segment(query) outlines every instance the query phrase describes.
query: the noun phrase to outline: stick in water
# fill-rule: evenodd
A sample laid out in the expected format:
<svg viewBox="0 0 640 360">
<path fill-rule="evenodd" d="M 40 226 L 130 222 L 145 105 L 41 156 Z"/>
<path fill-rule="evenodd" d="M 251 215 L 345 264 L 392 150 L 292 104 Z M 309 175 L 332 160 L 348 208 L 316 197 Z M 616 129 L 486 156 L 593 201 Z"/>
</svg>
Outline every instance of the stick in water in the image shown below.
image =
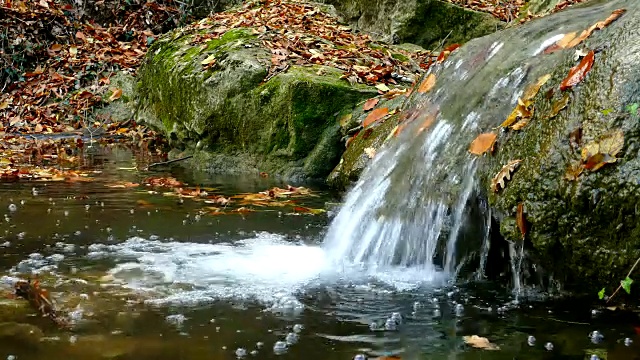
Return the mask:
<svg viewBox="0 0 640 360">
<path fill-rule="evenodd" d="M 148 169 L 158 166 L 171 164 L 177 162 L 189 159 L 193 157 L 193 155 L 190 155 L 185 157 L 171 160 L 163 162 L 154 163 L 149 165 L 147 168 Z"/>
</svg>

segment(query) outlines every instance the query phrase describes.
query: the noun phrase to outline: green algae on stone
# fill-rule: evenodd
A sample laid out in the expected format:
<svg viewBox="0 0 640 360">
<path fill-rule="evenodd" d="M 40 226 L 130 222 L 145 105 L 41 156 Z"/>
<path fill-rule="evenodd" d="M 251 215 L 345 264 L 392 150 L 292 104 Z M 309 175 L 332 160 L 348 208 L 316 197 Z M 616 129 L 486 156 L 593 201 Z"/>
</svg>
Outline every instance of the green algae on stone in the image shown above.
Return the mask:
<svg viewBox="0 0 640 360">
<path fill-rule="evenodd" d="M 148 58 L 140 70 L 138 119 L 162 130 L 179 146 L 198 143 L 204 153 L 191 160 L 193 166 L 211 171 L 231 173 L 244 172 L 266 172 L 286 176 L 319 178 L 326 176 L 337 162 L 340 155 L 339 145 L 340 129 L 337 116 L 361 100 L 374 96 L 377 92 L 375 88 L 363 85 L 351 85 L 341 78 L 342 71 L 326 66 L 293 66 L 264 83 L 271 57 L 270 52 L 264 49 L 249 29 L 232 29 L 218 39 L 208 41 L 205 46 L 191 46 L 190 42 L 194 35 L 186 33 L 168 35 L 160 40 L 150 49 Z M 215 66 L 204 70 L 201 61 L 212 55 L 216 58 Z"/>
</svg>

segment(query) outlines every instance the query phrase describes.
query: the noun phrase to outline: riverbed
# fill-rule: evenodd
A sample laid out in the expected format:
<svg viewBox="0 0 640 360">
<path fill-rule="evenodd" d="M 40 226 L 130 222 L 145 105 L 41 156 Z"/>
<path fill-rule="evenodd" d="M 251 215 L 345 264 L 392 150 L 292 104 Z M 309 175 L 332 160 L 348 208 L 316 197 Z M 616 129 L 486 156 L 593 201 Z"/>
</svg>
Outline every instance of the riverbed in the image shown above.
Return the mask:
<svg viewBox="0 0 640 360">
<path fill-rule="evenodd" d="M 340 205 L 341 197 L 320 184 L 289 184 L 266 175 L 234 177 L 193 173 L 178 166 L 146 172 L 140 158 L 125 148 L 112 147 L 96 151 L 85 164 L 86 178 L 56 181 L 21 181 L 0 183 L 0 277 L 0 358 L 15 359 L 281 359 L 338 359 L 399 357 L 405 359 L 596 359 L 640 359 L 640 320 L 637 307 L 624 311 L 602 306 L 595 295 L 588 299 L 538 293 L 517 300 L 509 287 L 487 282 L 461 283 L 422 272 L 420 268 L 365 269 L 355 266 L 336 266 L 322 243 L 328 224 Z M 43 289 L 47 289 L 66 325 L 62 328 L 32 308 L 26 300 L 11 296 L 15 280 L 37 279 Z M 496 350 L 465 345 L 465 335 L 485 337 Z M 153 186 L 148 179 L 175 179 L 182 186 Z"/>
</svg>

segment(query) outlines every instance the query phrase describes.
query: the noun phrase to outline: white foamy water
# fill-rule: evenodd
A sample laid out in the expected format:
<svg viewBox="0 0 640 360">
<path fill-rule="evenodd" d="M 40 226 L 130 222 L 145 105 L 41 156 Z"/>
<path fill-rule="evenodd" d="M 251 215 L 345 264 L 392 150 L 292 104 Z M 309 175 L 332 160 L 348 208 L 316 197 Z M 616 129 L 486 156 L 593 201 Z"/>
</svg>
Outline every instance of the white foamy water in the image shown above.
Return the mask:
<svg viewBox="0 0 640 360">
<path fill-rule="evenodd" d="M 274 311 L 283 312 L 295 312 L 303 308 L 298 298 L 301 291 L 325 284 L 334 284 L 345 279 L 350 283 L 367 284 L 371 281 L 384 283 L 397 290 L 406 290 L 415 288 L 426 282 L 433 283 L 433 276 L 425 278 L 423 268 L 390 267 L 378 268 L 366 267 L 336 268 L 327 253 L 322 247 L 287 241 L 283 236 L 267 233 L 258 233 L 254 237 L 232 243 L 206 244 L 183 242 L 167 242 L 134 237 L 122 243 L 110 245 L 104 244 L 94 244 L 89 247 L 89 257 L 96 259 L 113 259 L 118 264 L 109 271 L 108 279 L 115 284 L 143 292 L 148 296 L 147 303 L 161 305 L 192 305 L 221 300 L 240 300 L 255 301 Z"/>
</svg>

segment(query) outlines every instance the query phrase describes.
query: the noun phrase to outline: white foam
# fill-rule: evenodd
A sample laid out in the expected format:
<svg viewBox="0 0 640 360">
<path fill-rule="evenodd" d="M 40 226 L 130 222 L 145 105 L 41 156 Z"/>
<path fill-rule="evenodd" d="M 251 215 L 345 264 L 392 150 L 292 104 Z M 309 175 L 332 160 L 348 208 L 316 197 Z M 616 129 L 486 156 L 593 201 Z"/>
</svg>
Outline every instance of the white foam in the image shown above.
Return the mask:
<svg viewBox="0 0 640 360">
<path fill-rule="evenodd" d="M 322 247 L 289 242 L 283 236 L 266 233 L 260 233 L 251 238 L 233 243 L 205 244 L 172 241 L 166 242 L 135 237 L 119 244 L 95 244 L 90 247 L 91 257 L 113 259 L 117 264 L 108 272 L 113 283 L 145 294 L 148 298 L 147 303 L 154 305 L 193 305 L 220 300 L 240 300 L 257 301 L 271 311 L 297 314 L 304 306 L 297 298 L 298 292 L 323 284 L 334 284 L 341 280 L 366 284 L 373 279 L 388 284 L 391 288 L 402 291 L 417 288 L 426 282 L 431 283 L 446 279 L 425 268 L 364 267 L 360 264 L 336 264 Z"/>
</svg>

